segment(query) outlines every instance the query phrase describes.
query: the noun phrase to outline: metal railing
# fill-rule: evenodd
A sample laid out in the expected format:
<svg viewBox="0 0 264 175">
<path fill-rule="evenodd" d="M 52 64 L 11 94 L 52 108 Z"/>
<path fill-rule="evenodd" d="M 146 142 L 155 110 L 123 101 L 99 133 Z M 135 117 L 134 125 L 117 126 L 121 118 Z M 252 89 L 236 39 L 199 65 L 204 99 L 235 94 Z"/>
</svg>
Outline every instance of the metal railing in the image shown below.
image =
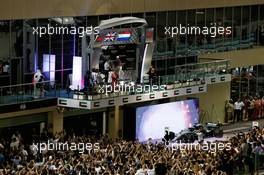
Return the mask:
<svg viewBox="0 0 264 175">
<path fill-rule="evenodd" d="M 165 78 L 166 82 L 171 81 L 177 81 L 195 79 L 203 79 L 206 77 L 208 77 L 218 75 L 226 72 L 223 71 L 228 71 L 228 70 L 230 66 L 230 60 L 218 60 L 216 61 L 207 62 L 199 63 L 187 64 L 178 66 L 170 67 L 174 70 L 174 74 L 172 75 L 168 75 L 162 76 Z M 172 79 L 171 79 L 166 78 L 169 77 L 172 76 Z"/>
<path fill-rule="evenodd" d="M 53 81 L 42 81 L 44 82 L 34 83 L 28 83 L 20 84 L 5 86 L 1 86 L 0 89 L 0 105 L 7 104 L 13 104 L 27 102 L 41 99 L 42 98 L 53 98 L 58 96 L 59 95 L 57 87 L 55 82 Z"/>
<path fill-rule="evenodd" d="M 128 80 L 120 80 L 119 83 L 114 86 L 110 83 L 94 83 L 94 85 L 89 87 L 79 88 L 75 90 L 65 89 L 61 88 L 60 85 L 55 82 L 47 81 L 35 84 L 33 83 L 29 83 L 6 86 L 0 86 L 0 105 L 6 104 L 10 104 L 19 103 L 37 100 L 45 98 L 55 98 L 59 97 L 66 98 L 70 98 L 88 100 L 94 100 L 111 98 L 119 96 L 125 96 L 135 94 L 140 94 L 149 93 L 157 91 L 180 88 L 191 86 L 200 85 L 205 83 L 205 78 L 207 77 L 219 75 L 225 73 L 229 68 L 230 60 L 220 60 L 222 61 L 206 62 L 204 63 L 188 64 L 174 67 L 174 74 L 168 75 L 151 77 L 147 76 L 144 77 L 144 82 L 139 84 Z"/>
<path fill-rule="evenodd" d="M 228 73 L 230 62 L 229 60 L 219 60 L 217 61 L 200 63 L 192 64 L 188 64 L 174 67 L 174 74 L 161 76 L 153 76 L 155 77 L 146 76 L 143 78 L 144 82 L 140 84 L 135 83 L 128 80 L 120 80 L 118 84 L 114 85 L 107 83 L 102 83 L 96 84 L 92 87 L 88 88 L 84 88 L 85 90 L 78 89 L 73 92 L 73 98 L 80 100 L 94 100 L 111 98 L 121 96 L 149 93 L 157 91 L 180 88 L 191 86 L 200 85 L 205 83 L 205 78 L 219 75 Z"/>
</svg>

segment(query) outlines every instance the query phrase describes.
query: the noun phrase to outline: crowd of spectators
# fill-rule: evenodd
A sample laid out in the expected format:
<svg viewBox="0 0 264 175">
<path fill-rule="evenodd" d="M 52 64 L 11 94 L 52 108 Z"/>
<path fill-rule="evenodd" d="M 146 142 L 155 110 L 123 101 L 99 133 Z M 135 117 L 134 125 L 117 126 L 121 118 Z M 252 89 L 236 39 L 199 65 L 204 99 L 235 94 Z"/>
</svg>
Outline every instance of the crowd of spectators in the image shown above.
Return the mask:
<svg viewBox="0 0 264 175">
<path fill-rule="evenodd" d="M 234 122 L 238 121 L 237 122 L 246 120 L 253 121 L 264 117 L 264 97 L 262 98 L 249 96 L 242 99 L 238 98 L 235 102 L 231 99 L 226 101 L 226 107 L 225 105 L 226 113 L 226 121 L 224 122 L 230 122 L 228 121 Z"/>
<path fill-rule="evenodd" d="M 10 139 L 0 139 L 0 175 L 10 174 L 11 175 L 36 175 L 40 174 L 45 175 L 51 174 L 60 175 L 66 174 L 70 175 L 87 174 L 97 174 L 112 175 L 116 174 L 123 175 L 127 174 L 132 175 L 224 175 L 232 175 L 234 169 L 242 170 L 247 169 L 251 175 L 254 173 L 254 155 L 264 153 L 264 128 L 255 128 L 247 133 L 234 136 L 225 141 L 231 143 L 231 149 L 226 149 L 219 151 L 213 152 L 202 150 L 179 150 L 173 151 L 167 147 L 162 143 L 154 143 L 151 139 L 146 143 L 140 143 L 136 141 L 127 141 L 120 139 L 110 139 L 107 135 L 97 138 L 90 136 L 74 136 L 74 134 L 68 135 L 65 133 L 58 134 L 52 138 L 45 135 L 39 137 L 35 137 L 32 143 L 28 145 L 19 133 L 14 134 Z M 81 154 L 77 151 L 55 151 L 48 150 L 41 153 L 34 148 L 33 143 L 47 141 L 48 138 L 50 142 L 99 143 L 100 148 L 97 151 L 85 152 Z"/>
</svg>

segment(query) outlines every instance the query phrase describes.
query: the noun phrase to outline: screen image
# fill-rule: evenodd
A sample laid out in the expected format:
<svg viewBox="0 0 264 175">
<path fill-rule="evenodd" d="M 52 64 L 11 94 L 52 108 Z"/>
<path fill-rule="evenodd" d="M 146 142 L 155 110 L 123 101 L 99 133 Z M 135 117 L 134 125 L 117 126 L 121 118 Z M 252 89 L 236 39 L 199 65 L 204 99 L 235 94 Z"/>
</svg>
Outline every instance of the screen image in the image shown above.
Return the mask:
<svg viewBox="0 0 264 175">
<path fill-rule="evenodd" d="M 165 127 L 176 134 L 182 130 L 192 126 L 194 124 L 199 122 L 199 108 L 198 110 L 199 103 L 198 99 L 191 99 L 193 100 L 188 100 L 168 103 L 148 106 L 142 107 L 138 107 L 136 110 L 136 138 L 141 142 L 147 141 L 150 138 L 154 140 L 158 140 L 163 138 L 165 133 Z"/>
</svg>

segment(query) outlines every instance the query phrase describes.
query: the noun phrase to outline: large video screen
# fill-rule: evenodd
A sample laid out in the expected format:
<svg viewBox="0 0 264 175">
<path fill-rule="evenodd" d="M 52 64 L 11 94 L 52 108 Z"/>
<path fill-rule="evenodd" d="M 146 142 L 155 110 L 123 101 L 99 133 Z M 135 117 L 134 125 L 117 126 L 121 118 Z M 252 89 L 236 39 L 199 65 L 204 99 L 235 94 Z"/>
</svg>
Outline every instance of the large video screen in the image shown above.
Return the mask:
<svg viewBox="0 0 264 175">
<path fill-rule="evenodd" d="M 168 103 L 148 106 L 142 107 L 138 107 L 136 110 L 136 138 L 141 142 L 147 141 L 150 138 L 154 140 L 159 140 L 163 138 L 165 133 L 165 128 L 166 128 L 175 133 L 177 133 L 186 128 L 190 127 L 194 124 L 199 122 L 199 103 L 198 99 L 193 99 L 189 100 Z"/>
</svg>

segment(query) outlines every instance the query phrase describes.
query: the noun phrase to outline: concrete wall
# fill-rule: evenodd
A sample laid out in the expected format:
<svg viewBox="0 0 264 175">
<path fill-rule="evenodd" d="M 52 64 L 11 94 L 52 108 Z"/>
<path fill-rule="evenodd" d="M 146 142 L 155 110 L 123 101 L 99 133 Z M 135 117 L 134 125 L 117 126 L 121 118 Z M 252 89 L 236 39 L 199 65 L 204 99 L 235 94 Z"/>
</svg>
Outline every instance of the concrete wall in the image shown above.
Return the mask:
<svg viewBox="0 0 264 175">
<path fill-rule="evenodd" d="M 112 138 L 114 136 L 115 122 L 115 113 L 114 112 L 116 111 L 112 110 L 108 112 L 107 121 L 108 128 L 107 132 Z"/>
<path fill-rule="evenodd" d="M 108 132 L 107 132 L 110 136 L 112 138 L 116 138 L 120 137 L 118 135 L 119 130 L 122 130 L 123 126 L 123 117 L 124 115 L 123 110 L 121 106 L 115 106 L 114 108 L 110 108 L 108 114 L 107 118 L 108 122 L 107 124 L 108 126 Z"/>
<path fill-rule="evenodd" d="M 223 123 L 225 118 L 225 104 L 226 100 L 230 99 L 230 82 L 225 82 L 227 83 L 223 83 L 208 85 L 207 93 L 198 94 L 193 97 L 195 97 L 199 98 L 199 101 L 201 113 L 201 121 L 204 122 L 215 122 L 219 121 Z"/>
<path fill-rule="evenodd" d="M 211 61 L 219 59 L 230 59 L 231 61 L 231 68 L 256 65 L 263 64 L 264 64 L 264 47 L 254 47 L 256 48 L 249 49 L 232 51 L 215 53 L 200 55 L 199 58 L 210 58 L 211 60 Z M 203 61 L 202 59 L 201 61 Z M 208 61 L 207 59 L 206 61 Z"/>
<path fill-rule="evenodd" d="M 42 18 L 60 16 L 78 16 L 110 14 L 131 13 L 149 11 L 179 10 L 185 9 L 208 8 L 219 7 L 236 6 L 254 4 L 264 4 L 264 0 L 8 0 L 6 1 L 2 0 L 0 3 L 0 19 L 13 19 L 36 18 Z"/>
<path fill-rule="evenodd" d="M 48 112 L 48 126 L 51 126 L 50 131 L 51 132 L 55 135 L 57 133 L 59 133 L 63 131 L 63 112 L 61 112 L 57 110 L 53 110 L 53 111 Z"/>
</svg>

